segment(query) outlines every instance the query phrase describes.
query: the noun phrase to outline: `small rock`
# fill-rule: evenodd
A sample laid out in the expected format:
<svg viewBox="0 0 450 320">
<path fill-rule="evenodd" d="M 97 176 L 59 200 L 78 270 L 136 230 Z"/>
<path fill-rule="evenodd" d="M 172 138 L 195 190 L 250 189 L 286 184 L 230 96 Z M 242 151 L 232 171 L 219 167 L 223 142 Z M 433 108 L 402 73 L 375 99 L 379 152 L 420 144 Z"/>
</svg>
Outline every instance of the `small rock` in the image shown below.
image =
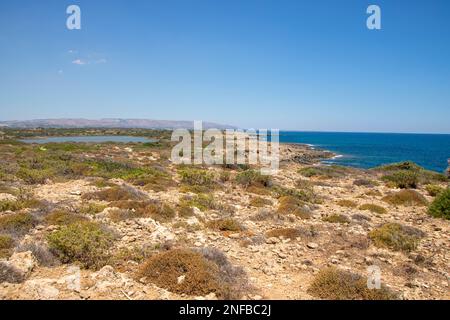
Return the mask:
<svg viewBox="0 0 450 320">
<path fill-rule="evenodd" d="M 313 242 L 311 242 L 307 244 L 307 247 L 311 249 L 315 249 L 318 248 L 318 244 Z"/>
</svg>

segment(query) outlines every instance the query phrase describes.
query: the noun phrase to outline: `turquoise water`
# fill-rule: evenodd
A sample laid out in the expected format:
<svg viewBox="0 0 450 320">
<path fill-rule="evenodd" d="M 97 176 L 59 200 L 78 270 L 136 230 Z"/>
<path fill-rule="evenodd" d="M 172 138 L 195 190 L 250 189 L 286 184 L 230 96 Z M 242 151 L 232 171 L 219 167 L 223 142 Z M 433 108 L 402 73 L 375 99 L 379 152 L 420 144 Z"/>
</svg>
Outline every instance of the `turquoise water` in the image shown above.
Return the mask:
<svg viewBox="0 0 450 320">
<path fill-rule="evenodd" d="M 380 133 L 344 133 L 322 132 L 280 132 L 280 142 L 300 143 L 309 144 L 317 148 L 329 150 L 339 155 L 338 157 L 324 162 L 342 165 L 364 168 L 371 168 L 380 165 L 408 160 L 413 161 L 427 169 L 442 172 L 448 167 L 447 161 L 450 157 L 450 135 L 428 134 L 402 134 Z"/>
<path fill-rule="evenodd" d="M 119 143 L 140 142 L 144 143 L 149 142 L 154 142 L 157 140 L 142 137 L 128 136 L 65 136 L 63 137 L 53 137 L 33 139 L 23 139 L 20 141 L 27 143 L 35 143 L 39 144 L 54 143 L 75 142 L 90 143 L 98 143 L 115 142 Z"/>
</svg>

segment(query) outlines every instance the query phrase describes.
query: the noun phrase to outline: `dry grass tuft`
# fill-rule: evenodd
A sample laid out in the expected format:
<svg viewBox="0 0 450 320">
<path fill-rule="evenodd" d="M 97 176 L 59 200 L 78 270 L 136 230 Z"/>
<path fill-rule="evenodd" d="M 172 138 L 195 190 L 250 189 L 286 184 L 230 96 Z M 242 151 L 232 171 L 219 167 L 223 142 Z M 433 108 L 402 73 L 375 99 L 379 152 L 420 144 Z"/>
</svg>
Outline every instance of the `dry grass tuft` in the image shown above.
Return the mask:
<svg viewBox="0 0 450 320">
<path fill-rule="evenodd" d="M 112 202 L 110 201 L 133 200 L 143 200 L 146 196 L 134 189 L 129 187 L 123 187 L 115 186 L 110 188 L 109 188 L 98 191 L 97 192 L 87 193 L 82 196 L 82 199 L 87 200 L 98 200 Z"/>
<path fill-rule="evenodd" d="M 412 227 L 406 226 L 396 223 L 387 223 L 373 230 L 369 233 L 369 237 L 375 245 L 375 246 L 389 248 L 396 251 L 404 251 L 408 252 L 414 250 L 418 245 L 420 241 L 425 235 L 421 230 Z"/>
<path fill-rule="evenodd" d="M 12 253 L 12 252 L 14 245 L 14 239 L 7 235 L 0 235 L 0 259 L 9 257 Z"/>
<path fill-rule="evenodd" d="M 387 210 L 384 208 L 380 206 L 373 204 L 364 204 L 359 207 L 360 210 L 367 210 L 376 213 L 380 214 L 384 214 L 387 213 Z"/>
<path fill-rule="evenodd" d="M 168 290 L 175 293 L 199 296 L 203 296 L 214 292 L 218 298 L 225 299 L 236 299 L 241 297 L 243 291 L 235 289 L 243 287 L 240 283 L 245 277 L 243 273 L 239 274 L 229 263 L 225 256 L 216 253 L 197 251 L 186 249 L 173 249 L 150 257 L 141 267 L 138 273 L 138 278 L 144 278 L 148 281 Z"/>
<path fill-rule="evenodd" d="M 388 203 L 393 205 L 414 206 L 427 206 L 428 202 L 425 197 L 416 191 L 414 190 L 406 189 L 393 193 L 389 194 L 382 198 L 382 200 Z"/>
<path fill-rule="evenodd" d="M 68 225 L 76 222 L 83 221 L 87 220 L 87 218 L 74 213 L 69 212 L 62 210 L 56 210 L 46 215 L 45 220 L 45 222 L 49 225 Z"/>
<path fill-rule="evenodd" d="M 215 230 L 224 231 L 229 231 L 236 232 L 244 230 L 242 226 L 239 222 L 232 218 L 225 218 L 221 219 L 213 220 L 208 223 L 208 227 Z"/>
<path fill-rule="evenodd" d="M 21 236 L 27 233 L 30 229 L 34 227 L 35 223 L 35 220 L 31 214 L 27 213 L 16 213 L 10 214 L 0 216 L 0 232 L 10 235 L 17 236 Z"/>
<path fill-rule="evenodd" d="M 304 203 L 296 198 L 291 196 L 284 196 L 279 199 L 279 206 L 277 210 L 277 213 L 282 214 L 292 214 L 297 216 L 303 219 L 307 219 L 311 218 L 311 214 L 310 209 L 306 207 Z"/>
<path fill-rule="evenodd" d="M 341 200 L 340 200 L 336 203 L 340 206 L 348 208 L 356 208 L 358 204 L 351 200 L 343 199 Z"/>
<path fill-rule="evenodd" d="M 255 197 L 250 200 L 249 205 L 255 207 L 259 207 L 270 206 L 273 204 L 271 200 L 265 198 L 259 197 Z"/>
<path fill-rule="evenodd" d="M 350 223 L 350 219 L 345 215 L 339 214 L 332 214 L 328 216 L 323 218 L 322 220 L 326 222 L 333 223 L 339 223 L 343 224 Z"/>
<path fill-rule="evenodd" d="M 382 285 L 380 289 L 369 289 L 367 286 L 367 279 L 359 275 L 334 268 L 328 268 L 323 270 L 322 270 L 316 275 L 309 288 L 308 291 L 312 296 L 322 299 L 333 300 L 394 300 L 398 299 L 396 294 L 386 287 Z"/>
</svg>

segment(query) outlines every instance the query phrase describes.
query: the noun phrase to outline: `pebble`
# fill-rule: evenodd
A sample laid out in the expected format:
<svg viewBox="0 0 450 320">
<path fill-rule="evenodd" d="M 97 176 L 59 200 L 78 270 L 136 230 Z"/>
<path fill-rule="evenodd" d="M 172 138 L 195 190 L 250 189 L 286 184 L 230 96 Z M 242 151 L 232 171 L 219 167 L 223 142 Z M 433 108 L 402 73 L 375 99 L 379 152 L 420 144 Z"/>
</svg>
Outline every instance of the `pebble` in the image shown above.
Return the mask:
<svg viewBox="0 0 450 320">
<path fill-rule="evenodd" d="M 307 244 L 307 247 L 311 249 L 315 249 L 318 248 L 318 244 L 313 242 L 311 242 Z"/>
</svg>

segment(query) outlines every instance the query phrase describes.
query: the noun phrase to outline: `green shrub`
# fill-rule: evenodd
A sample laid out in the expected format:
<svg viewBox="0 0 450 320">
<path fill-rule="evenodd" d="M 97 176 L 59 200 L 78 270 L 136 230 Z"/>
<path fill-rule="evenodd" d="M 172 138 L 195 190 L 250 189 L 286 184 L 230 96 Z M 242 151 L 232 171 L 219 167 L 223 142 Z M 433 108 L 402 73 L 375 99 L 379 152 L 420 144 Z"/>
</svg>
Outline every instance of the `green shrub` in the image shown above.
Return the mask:
<svg viewBox="0 0 450 320">
<path fill-rule="evenodd" d="M 0 259 L 2 258 L 6 258 L 12 254 L 12 250 L 14 246 L 14 241 L 10 236 L 6 235 L 0 235 Z"/>
<path fill-rule="evenodd" d="M 0 216 L 0 232 L 20 236 L 26 234 L 30 229 L 34 227 L 35 221 L 32 215 L 28 213 L 15 213 L 13 214 L 9 214 Z"/>
<path fill-rule="evenodd" d="M 49 168 L 47 169 L 31 169 L 24 167 L 23 167 L 17 172 L 16 176 L 22 179 L 25 183 L 30 184 L 43 184 L 45 183 L 47 179 L 52 179 L 55 175 L 55 171 Z"/>
<path fill-rule="evenodd" d="M 393 205 L 416 206 L 427 206 L 428 202 L 425 197 L 416 191 L 414 190 L 406 189 L 393 193 L 389 194 L 382 198 L 382 200 Z"/>
<path fill-rule="evenodd" d="M 73 213 L 62 210 L 56 210 L 46 215 L 45 220 L 46 223 L 50 225 L 68 225 L 73 223 L 85 220 L 87 218 Z"/>
<path fill-rule="evenodd" d="M 270 187 L 272 183 L 269 175 L 262 175 L 259 171 L 253 170 L 246 170 L 237 174 L 235 179 L 237 184 L 241 185 L 246 188 L 251 187 L 249 186 L 264 187 Z"/>
<path fill-rule="evenodd" d="M 214 175 L 213 173 L 206 170 L 190 168 L 185 168 L 178 170 L 178 174 L 179 174 L 181 178 L 181 182 L 189 185 L 206 186 L 210 186 L 214 184 Z"/>
<path fill-rule="evenodd" d="M 367 210 L 376 213 L 380 214 L 384 214 L 387 213 L 387 210 L 384 208 L 380 206 L 373 204 L 364 204 L 359 207 L 360 210 Z"/>
<path fill-rule="evenodd" d="M 93 222 L 83 221 L 66 226 L 48 235 L 47 240 L 50 248 L 58 257 L 64 263 L 79 263 L 86 268 L 99 268 L 103 266 L 107 263 L 109 256 L 109 250 L 112 245 L 113 235 L 99 225 Z"/>
<path fill-rule="evenodd" d="M 394 300 L 398 299 L 397 295 L 389 289 L 382 285 L 380 289 L 369 289 L 367 285 L 367 279 L 359 275 L 334 268 L 329 268 L 322 270 L 316 275 L 307 291 L 313 296 L 321 299 L 332 300 Z"/>
<path fill-rule="evenodd" d="M 406 226 L 396 223 L 387 223 L 373 230 L 369 233 L 369 237 L 377 247 L 386 247 L 396 251 L 411 251 L 415 249 L 419 243 L 421 238 L 423 238 L 425 234 L 418 229 L 412 227 Z"/>
<path fill-rule="evenodd" d="M 17 200 L 1 200 L 0 203 L 0 212 L 5 211 L 17 211 L 28 208 L 37 208 L 42 207 L 43 203 L 41 201 L 21 195 Z"/>
<path fill-rule="evenodd" d="M 438 195 L 431 204 L 428 210 L 428 212 L 431 216 L 445 219 L 450 220 L 450 188 L 447 188 L 447 189 Z"/>
<path fill-rule="evenodd" d="M 425 186 L 425 190 L 427 191 L 430 196 L 434 197 L 440 194 L 445 191 L 445 188 L 442 187 L 438 185 L 429 184 Z"/>
<path fill-rule="evenodd" d="M 181 217 L 190 217 L 194 215 L 194 211 L 192 207 L 188 205 L 185 204 L 187 203 L 180 203 L 177 208 L 178 215 Z"/>
<path fill-rule="evenodd" d="M 79 209 L 80 214 L 95 215 L 102 212 L 106 207 L 106 205 L 95 203 L 90 202 L 86 203 L 83 203 Z"/>
<path fill-rule="evenodd" d="M 328 216 L 323 218 L 322 220 L 326 222 L 335 223 L 342 223 L 340 224 L 350 223 L 350 219 L 346 216 L 341 214 L 332 214 Z"/>
<path fill-rule="evenodd" d="M 333 165 L 329 166 L 321 165 L 319 166 L 311 166 L 302 168 L 298 170 L 298 173 L 306 177 L 316 177 L 324 179 L 340 178 L 345 176 L 353 170 L 347 167 Z"/>
<path fill-rule="evenodd" d="M 3 211 L 17 211 L 23 209 L 23 208 L 22 204 L 18 201 L 10 200 L 1 200 L 0 203 L 0 212 Z"/>
<path fill-rule="evenodd" d="M 449 180 L 444 175 L 433 171 L 427 170 L 411 161 L 402 162 L 386 165 L 374 168 L 373 170 L 377 172 L 381 172 L 385 174 L 387 180 L 392 179 L 392 181 L 395 185 L 400 186 L 404 188 L 416 186 L 419 184 L 429 184 L 433 182 L 444 182 Z"/>
<path fill-rule="evenodd" d="M 211 229 L 215 229 L 221 231 L 231 231 L 233 232 L 242 231 L 243 229 L 240 223 L 237 221 L 231 218 L 222 218 L 224 219 L 220 219 L 214 220 L 209 222 L 208 225 Z"/>
<path fill-rule="evenodd" d="M 255 207 L 261 207 L 268 206 L 272 205 L 272 201 L 268 199 L 259 197 L 255 197 L 251 199 L 249 205 Z"/>
<path fill-rule="evenodd" d="M 218 205 L 214 199 L 213 195 L 207 194 L 199 194 L 192 197 L 187 197 L 183 198 L 180 204 L 186 206 L 192 207 L 196 207 L 202 211 L 212 210 L 218 208 Z"/>
<path fill-rule="evenodd" d="M 340 206 L 350 208 L 355 208 L 357 207 L 357 203 L 353 202 L 355 201 L 344 199 L 340 200 L 336 203 Z"/>
<path fill-rule="evenodd" d="M 303 202 L 296 198 L 291 196 L 284 196 L 279 199 L 279 205 L 277 211 L 280 214 L 292 214 L 304 219 L 308 219 L 311 217 L 311 213 L 309 209 L 307 208 Z"/>
<path fill-rule="evenodd" d="M 315 203 L 319 203 L 320 199 L 316 194 L 313 189 L 314 188 L 305 188 L 301 190 L 294 189 L 281 186 L 275 184 L 272 188 L 273 194 L 276 198 L 280 198 L 286 196 L 295 198 L 299 201 L 304 202 Z"/>
<path fill-rule="evenodd" d="M 381 178 L 386 181 L 391 182 L 395 187 L 404 189 L 409 188 L 415 188 L 418 186 L 419 180 L 419 176 L 418 172 L 414 171 L 403 170 L 399 170 L 384 176 Z"/>
</svg>

